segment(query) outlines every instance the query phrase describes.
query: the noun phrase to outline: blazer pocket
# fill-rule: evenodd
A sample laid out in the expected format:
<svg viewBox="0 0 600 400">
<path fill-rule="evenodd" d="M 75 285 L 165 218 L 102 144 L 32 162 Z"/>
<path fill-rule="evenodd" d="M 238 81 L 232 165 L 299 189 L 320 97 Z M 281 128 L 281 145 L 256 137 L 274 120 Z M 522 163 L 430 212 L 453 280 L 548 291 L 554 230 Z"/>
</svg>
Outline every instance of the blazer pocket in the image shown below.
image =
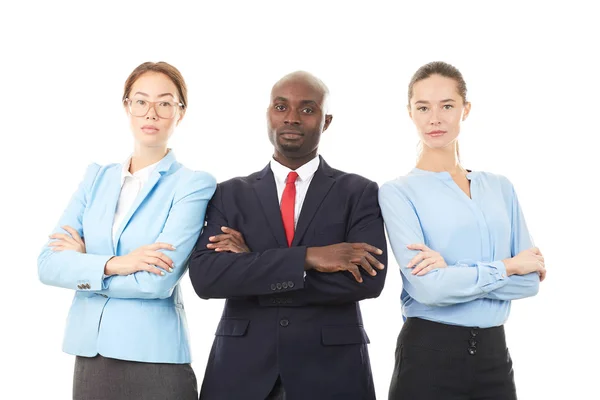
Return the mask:
<svg viewBox="0 0 600 400">
<path fill-rule="evenodd" d="M 248 327 L 250 321 L 246 319 L 224 318 L 219 322 L 215 336 L 243 336 L 246 334 Z"/>
<path fill-rule="evenodd" d="M 336 326 L 326 326 L 322 327 L 322 344 L 326 346 L 357 344 L 369 344 L 370 341 L 363 326 L 359 325 L 340 325 Z"/>
</svg>

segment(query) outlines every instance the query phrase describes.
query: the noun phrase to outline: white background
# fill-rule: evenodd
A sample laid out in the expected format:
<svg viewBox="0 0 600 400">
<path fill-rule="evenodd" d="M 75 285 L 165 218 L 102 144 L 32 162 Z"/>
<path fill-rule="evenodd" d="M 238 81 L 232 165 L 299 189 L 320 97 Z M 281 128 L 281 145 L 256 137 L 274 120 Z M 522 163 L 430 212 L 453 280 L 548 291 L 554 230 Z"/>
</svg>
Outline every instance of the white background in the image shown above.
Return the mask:
<svg viewBox="0 0 600 400">
<path fill-rule="evenodd" d="M 545 254 L 548 274 L 537 297 L 514 302 L 511 317 L 506 325 L 520 399 L 592 399 L 597 397 L 598 332 L 591 327 L 599 314 L 594 302 L 598 276 L 597 156 L 600 130 L 598 58 L 598 14 L 583 2 L 569 1 L 561 4 L 458 1 L 365 2 L 301 1 L 220 1 L 180 3 L 168 0 L 136 2 L 21 2 L 3 5 L 0 14 L 1 205 L 2 278 L 0 399 L 69 399 L 71 393 L 73 357 L 61 352 L 62 332 L 73 292 L 42 285 L 37 278 L 36 257 L 90 162 L 121 162 L 132 150 L 132 139 L 120 101 L 123 84 L 130 71 L 143 61 L 169 61 L 181 70 L 189 86 L 189 111 L 170 143 L 180 161 L 191 168 L 210 171 L 219 181 L 260 170 L 268 161 L 272 150 L 266 134 L 265 112 L 271 85 L 286 73 L 301 69 L 317 74 L 331 89 L 334 120 L 321 142 L 320 153 L 336 168 L 361 174 L 381 184 L 410 170 L 415 163 L 417 136 L 405 110 L 408 79 L 421 64 L 438 59 L 452 63 L 464 73 L 473 107 L 461 133 L 461 154 L 466 168 L 505 174 L 515 185 L 534 239 Z M 378 398 L 387 398 L 396 338 L 401 326 L 399 272 L 391 256 L 386 286 L 380 298 L 362 302 Z M 223 302 L 197 299 L 186 275 L 182 283 L 193 348 L 194 367 L 200 384 Z"/>
</svg>

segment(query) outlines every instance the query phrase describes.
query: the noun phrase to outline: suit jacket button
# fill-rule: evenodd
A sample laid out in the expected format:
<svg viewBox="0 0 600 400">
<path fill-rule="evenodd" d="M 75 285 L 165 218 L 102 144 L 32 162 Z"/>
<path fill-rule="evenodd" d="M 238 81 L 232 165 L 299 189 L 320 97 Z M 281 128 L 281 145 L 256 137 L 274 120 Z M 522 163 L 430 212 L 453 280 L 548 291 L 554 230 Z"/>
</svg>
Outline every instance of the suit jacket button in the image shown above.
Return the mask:
<svg viewBox="0 0 600 400">
<path fill-rule="evenodd" d="M 287 319 L 284 319 L 280 320 L 280 325 L 283 327 L 287 327 L 289 325 L 289 321 Z"/>
<path fill-rule="evenodd" d="M 271 288 L 272 290 L 276 290 L 276 285 L 275 284 L 271 284 Z"/>
<path fill-rule="evenodd" d="M 287 282 L 283 282 L 282 285 L 283 288 L 286 289 L 288 288 L 288 284 Z"/>
<path fill-rule="evenodd" d="M 287 285 L 288 285 L 289 288 L 293 288 L 294 287 L 294 283 L 292 281 L 288 281 Z"/>
<path fill-rule="evenodd" d="M 277 289 L 280 290 L 282 289 L 282 285 L 281 283 L 277 283 L 276 286 Z"/>
</svg>

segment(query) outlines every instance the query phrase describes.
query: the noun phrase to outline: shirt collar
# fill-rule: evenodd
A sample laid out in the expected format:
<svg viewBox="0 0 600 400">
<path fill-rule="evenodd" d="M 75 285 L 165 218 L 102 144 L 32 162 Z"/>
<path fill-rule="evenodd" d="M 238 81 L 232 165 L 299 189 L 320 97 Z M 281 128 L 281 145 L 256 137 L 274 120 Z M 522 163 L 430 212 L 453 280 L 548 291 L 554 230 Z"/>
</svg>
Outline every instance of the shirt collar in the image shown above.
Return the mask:
<svg viewBox="0 0 600 400">
<path fill-rule="evenodd" d="M 298 173 L 300 181 L 305 181 L 312 177 L 317 170 L 319 166 L 320 162 L 318 155 L 317 156 L 294 171 Z M 272 158 L 270 162 L 271 171 L 272 170 L 276 180 L 280 182 L 285 182 L 288 175 L 292 170 Z"/>
<path fill-rule="evenodd" d="M 143 183 L 147 182 L 151 174 L 157 166 L 162 160 L 162 159 L 155 163 L 141 169 L 132 174 L 128 171 L 130 166 L 132 156 L 129 156 L 126 161 L 122 164 L 121 177 L 121 187 L 127 177 L 131 177 L 139 179 Z"/>
</svg>

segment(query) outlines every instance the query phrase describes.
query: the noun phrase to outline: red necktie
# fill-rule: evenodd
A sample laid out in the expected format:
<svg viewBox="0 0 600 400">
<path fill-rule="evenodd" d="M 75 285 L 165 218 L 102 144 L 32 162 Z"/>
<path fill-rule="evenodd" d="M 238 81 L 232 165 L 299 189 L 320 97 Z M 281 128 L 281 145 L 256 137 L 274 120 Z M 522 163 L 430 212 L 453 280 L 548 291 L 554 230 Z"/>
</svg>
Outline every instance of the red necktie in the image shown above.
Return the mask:
<svg viewBox="0 0 600 400">
<path fill-rule="evenodd" d="M 291 171 L 286 178 L 286 185 L 282 197 L 280 205 L 283 224 L 288 244 L 290 247 L 294 236 L 295 226 L 295 222 L 294 220 L 296 191 L 295 182 L 298 176 L 297 172 Z"/>
</svg>

